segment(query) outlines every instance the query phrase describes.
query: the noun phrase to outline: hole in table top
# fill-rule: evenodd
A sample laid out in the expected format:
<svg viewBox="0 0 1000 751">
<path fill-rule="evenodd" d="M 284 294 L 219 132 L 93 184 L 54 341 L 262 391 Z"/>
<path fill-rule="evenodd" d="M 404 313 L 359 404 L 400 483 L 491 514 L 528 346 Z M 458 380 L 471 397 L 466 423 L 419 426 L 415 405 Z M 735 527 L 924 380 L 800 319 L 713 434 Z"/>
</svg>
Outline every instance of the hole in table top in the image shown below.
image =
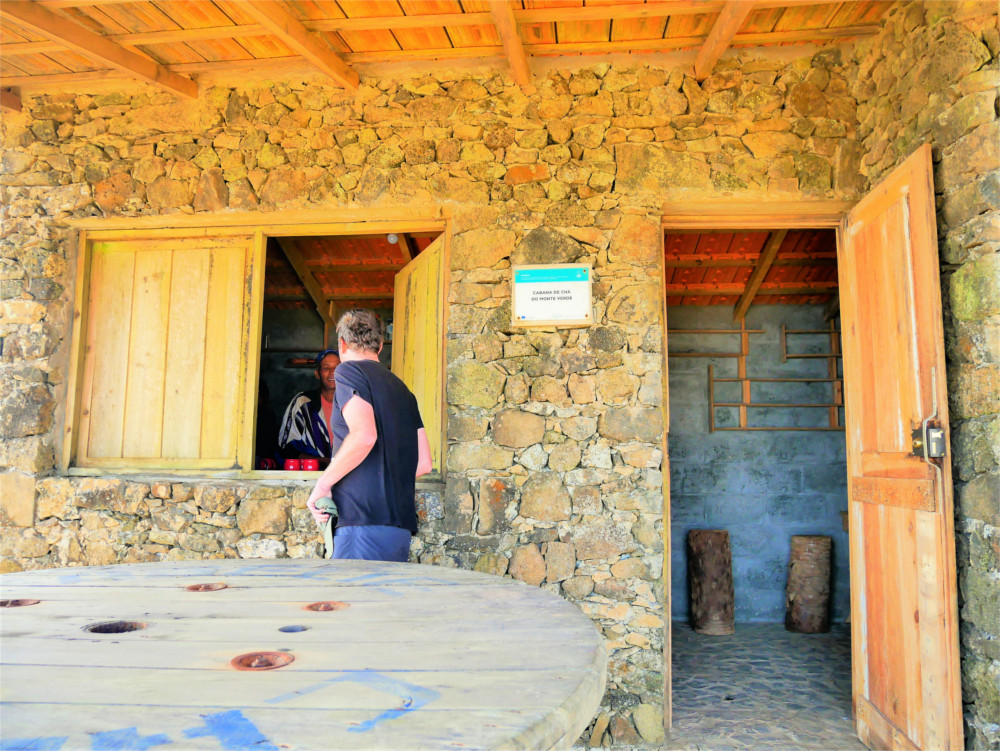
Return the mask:
<svg viewBox="0 0 1000 751">
<path fill-rule="evenodd" d="M 290 654 L 278 652 L 253 652 L 243 654 L 233 658 L 229 664 L 238 670 L 267 670 L 279 668 L 287 665 L 293 662 L 295 658 Z"/>
<path fill-rule="evenodd" d="M 204 592 L 221 590 L 227 588 L 228 585 L 222 582 L 218 582 L 214 583 L 208 583 L 189 585 L 186 589 L 193 592 Z"/>
<path fill-rule="evenodd" d="M 120 620 L 96 623 L 85 627 L 85 630 L 92 633 L 105 634 L 117 634 L 130 632 L 140 630 L 147 627 L 146 622 Z"/>
<path fill-rule="evenodd" d="M 0 607 L 7 608 L 21 607 L 39 604 L 41 600 L 33 599 L 2 599 L 0 602 Z"/>
<path fill-rule="evenodd" d="M 308 630 L 308 626 L 298 625 L 281 626 L 278 630 L 285 633 L 295 633 L 302 632 Z"/>
<path fill-rule="evenodd" d="M 345 609 L 351 606 L 347 603 L 336 601 L 323 601 L 321 602 L 317 602 L 304 606 L 306 610 L 322 612 Z"/>
</svg>

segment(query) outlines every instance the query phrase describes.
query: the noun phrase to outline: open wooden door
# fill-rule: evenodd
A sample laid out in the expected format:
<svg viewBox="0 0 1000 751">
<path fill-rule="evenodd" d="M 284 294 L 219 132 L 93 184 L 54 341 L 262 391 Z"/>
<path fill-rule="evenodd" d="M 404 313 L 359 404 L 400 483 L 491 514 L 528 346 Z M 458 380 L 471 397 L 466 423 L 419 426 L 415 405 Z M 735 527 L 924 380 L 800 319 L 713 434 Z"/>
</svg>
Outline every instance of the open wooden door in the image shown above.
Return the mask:
<svg viewBox="0 0 1000 751">
<path fill-rule="evenodd" d="M 445 298 L 449 265 L 445 253 L 445 236 L 441 235 L 398 273 L 395 278 L 392 356 L 392 370 L 410 389 L 416 397 L 429 441 L 435 470 L 442 471 L 444 398 L 443 369 L 445 330 Z"/>
<path fill-rule="evenodd" d="M 839 266 L 844 358 L 851 551 L 853 690 L 856 726 L 860 739 L 872 749 L 959 749 L 963 747 L 958 634 L 957 587 L 942 315 L 930 146 L 925 144 L 852 209 L 841 229 Z"/>
</svg>

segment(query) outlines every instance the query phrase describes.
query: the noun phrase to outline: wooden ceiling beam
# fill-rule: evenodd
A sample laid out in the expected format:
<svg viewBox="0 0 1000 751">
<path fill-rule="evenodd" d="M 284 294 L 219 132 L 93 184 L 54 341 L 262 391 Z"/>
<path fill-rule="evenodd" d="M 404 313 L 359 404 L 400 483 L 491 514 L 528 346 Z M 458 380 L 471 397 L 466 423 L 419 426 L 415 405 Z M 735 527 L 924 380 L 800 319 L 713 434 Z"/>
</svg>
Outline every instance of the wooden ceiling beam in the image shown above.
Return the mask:
<svg viewBox="0 0 1000 751">
<path fill-rule="evenodd" d="M 506 58 L 510 66 L 514 80 L 524 93 L 530 95 L 537 91 L 531 80 L 531 73 L 523 42 L 520 36 L 512 8 L 508 0 L 489 0 L 489 8 L 494 20 L 494 24 L 503 46 Z"/>
<path fill-rule="evenodd" d="M 9 89 L 0 89 L 0 109 L 7 111 L 20 112 L 22 109 L 22 103 L 20 97 Z"/>
<path fill-rule="evenodd" d="M 398 244 L 401 252 L 404 259 L 404 263 L 408 263 L 416 257 L 418 253 L 412 239 L 404 233 L 398 233 Z"/>
<path fill-rule="evenodd" d="M 624 42 L 598 42 L 525 45 L 526 53 L 534 55 L 551 55 L 584 53 L 603 54 L 630 52 L 637 54 L 662 52 L 699 46 L 705 37 L 687 37 L 676 39 L 639 40 Z M 230 74 L 234 77 L 260 73 L 273 74 L 299 67 L 311 67 L 308 59 L 297 57 L 289 57 L 243 60 L 192 62 L 165 66 L 167 70 L 180 74 Z M 373 64 L 406 61 L 460 59 L 484 59 L 504 56 L 502 46 L 348 53 L 342 57 L 349 64 Z M 733 44 L 785 44 L 806 43 L 840 38 L 870 36 L 878 33 L 878 25 L 799 31 L 738 34 Z M 4 88 L 28 86 L 40 87 L 76 84 L 106 83 L 115 79 L 117 71 L 105 70 L 36 75 L 0 74 L 0 85 Z M 3 59 L 7 59 L 17 44 L 3 46 Z M 134 78 L 134 75 L 122 74 L 122 78 Z"/>
<path fill-rule="evenodd" d="M 664 264 L 665 268 L 753 268 L 754 261 L 743 258 L 726 258 L 720 257 L 707 259 L 703 258 L 679 257 L 671 257 L 666 259 Z M 805 258 L 777 259 L 772 263 L 772 267 L 831 267 L 836 265 L 836 259 L 824 257 L 817 258 Z"/>
<path fill-rule="evenodd" d="M 742 27 L 747 17 L 754 9 L 754 3 L 749 0 L 733 0 L 727 2 L 718 16 L 707 39 L 701 48 L 696 59 L 694 69 L 696 79 L 701 80 L 707 77 Z"/>
<path fill-rule="evenodd" d="M 770 235 L 762 251 L 746 284 L 746 288 L 735 306 L 733 316 L 735 322 L 743 319 L 755 296 L 762 285 L 766 276 L 774 261 L 789 230 L 783 229 L 775 232 Z"/>
<path fill-rule="evenodd" d="M 803 295 L 832 294 L 836 292 L 837 286 L 837 281 L 818 281 L 814 282 L 775 282 L 763 284 L 758 290 L 757 295 Z M 698 284 L 673 283 L 665 285 L 665 295 L 670 296 L 739 296 L 745 291 L 745 285 L 737 283 Z"/>
<path fill-rule="evenodd" d="M 275 238 L 278 244 L 308 294 L 325 325 L 331 326 L 335 324 L 330 314 L 327 297 L 306 264 L 302 256 L 295 245 L 294 241 L 288 238 Z"/>
<path fill-rule="evenodd" d="M 389 264 L 339 264 L 320 261 L 306 261 L 306 264 L 310 271 L 323 273 L 366 272 L 396 272 L 402 269 L 406 265 L 401 263 Z"/>
<path fill-rule="evenodd" d="M 242 10 L 252 16 L 264 27 L 294 51 L 306 58 L 317 68 L 348 89 L 357 89 L 360 82 L 358 73 L 336 52 L 323 40 L 305 27 L 299 19 L 295 17 L 285 3 L 274 0 L 266 0 L 258 2 L 244 3 L 240 6 Z"/>
<path fill-rule="evenodd" d="M 394 290 L 386 291 L 351 291 L 337 292 L 328 296 L 330 300 L 385 300 L 392 299 L 394 295 Z"/>
<path fill-rule="evenodd" d="M 115 69 L 177 94 L 196 99 L 199 88 L 195 82 L 178 74 L 148 58 L 126 49 L 66 18 L 57 15 L 37 3 L 26 0 L 5 0 L 0 6 L 0 17 L 12 22 L 50 40 L 58 42 L 86 57 L 110 66 Z"/>
</svg>

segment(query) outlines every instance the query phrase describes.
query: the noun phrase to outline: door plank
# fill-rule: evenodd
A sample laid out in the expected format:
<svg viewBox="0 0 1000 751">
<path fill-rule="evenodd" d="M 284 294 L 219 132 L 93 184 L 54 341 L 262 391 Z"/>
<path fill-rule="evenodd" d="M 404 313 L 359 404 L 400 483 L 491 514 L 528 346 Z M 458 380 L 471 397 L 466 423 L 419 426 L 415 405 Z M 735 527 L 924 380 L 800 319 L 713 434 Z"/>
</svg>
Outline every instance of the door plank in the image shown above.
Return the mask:
<svg viewBox="0 0 1000 751">
<path fill-rule="evenodd" d="M 173 262 L 176 269 L 171 285 L 169 322 L 163 415 L 164 427 L 161 454 L 162 458 L 198 458 L 200 454 L 201 418 L 201 397 L 204 381 L 204 364 L 210 255 L 201 248 L 175 250 Z"/>
<path fill-rule="evenodd" d="M 235 459 L 239 401 L 236 391 L 240 382 L 242 331 L 244 327 L 244 303 L 246 246 L 240 246 L 212 251 L 206 320 L 207 326 L 205 345 L 205 373 L 201 407 L 202 411 L 200 447 L 201 456 L 205 458 Z"/>
<path fill-rule="evenodd" d="M 132 297 L 135 255 L 127 252 L 112 252 L 106 243 L 94 247 L 94 265 L 91 276 L 92 287 L 89 320 L 101 324 L 88 327 L 85 373 L 85 390 L 81 429 L 81 463 L 92 457 L 120 457 L 122 453 L 122 433 L 124 421 L 124 401 L 121 397 L 125 390 L 127 376 L 128 344 L 130 337 Z"/>
</svg>

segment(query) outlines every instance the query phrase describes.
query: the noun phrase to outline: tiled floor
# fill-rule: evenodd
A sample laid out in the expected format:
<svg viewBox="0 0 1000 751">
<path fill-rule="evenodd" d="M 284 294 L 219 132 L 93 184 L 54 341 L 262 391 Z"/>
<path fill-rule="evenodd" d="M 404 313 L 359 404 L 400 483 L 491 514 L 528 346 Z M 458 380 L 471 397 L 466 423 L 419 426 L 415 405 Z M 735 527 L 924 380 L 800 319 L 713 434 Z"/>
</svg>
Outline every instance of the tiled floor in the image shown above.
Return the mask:
<svg viewBox="0 0 1000 751">
<path fill-rule="evenodd" d="M 809 635 L 787 632 L 782 625 L 737 624 L 735 635 L 722 637 L 698 635 L 684 623 L 675 623 L 673 639 L 673 728 L 665 748 L 710 751 L 749 749 L 812 751 L 858 751 L 864 748 L 855 736 L 851 716 L 851 671 L 849 627 L 837 625 L 829 634 Z"/>
</svg>

